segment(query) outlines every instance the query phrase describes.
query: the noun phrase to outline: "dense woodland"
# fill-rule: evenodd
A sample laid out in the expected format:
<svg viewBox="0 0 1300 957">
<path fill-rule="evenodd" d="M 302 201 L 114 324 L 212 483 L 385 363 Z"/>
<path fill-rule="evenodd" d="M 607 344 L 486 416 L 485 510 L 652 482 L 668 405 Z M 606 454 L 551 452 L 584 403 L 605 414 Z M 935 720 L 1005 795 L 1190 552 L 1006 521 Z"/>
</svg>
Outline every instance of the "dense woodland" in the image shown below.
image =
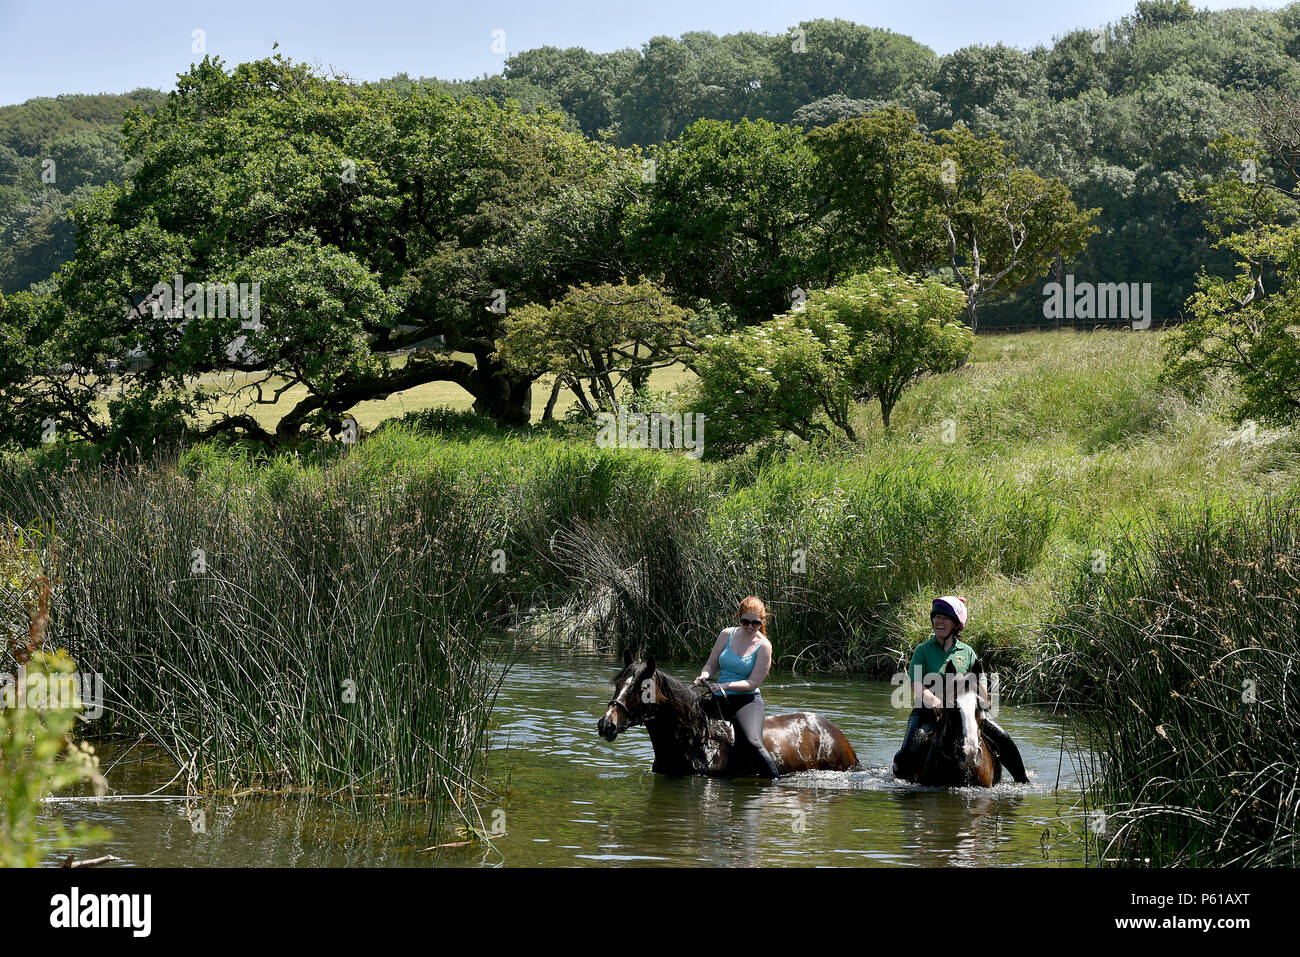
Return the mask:
<svg viewBox="0 0 1300 957">
<path fill-rule="evenodd" d="M 1079 276 L 1153 282 L 1157 317 L 1177 315 L 1192 289 L 1194 275 L 1210 254 L 1198 210 L 1179 200 L 1180 190 L 1214 164 L 1207 147 L 1222 128 L 1234 128 L 1233 98 L 1242 93 L 1272 90 L 1300 92 L 1300 3 L 1277 10 L 1195 11 L 1188 2 L 1139 2 L 1133 15 L 1106 27 L 1082 28 L 1027 52 L 1004 46 L 971 46 L 942 57 L 906 36 L 841 20 L 805 22 L 782 35 L 692 33 L 651 38 L 642 48 L 604 53 L 544 46 L 512 55 L 502 74 L 459 83 L 398 75 L 378 85 L 399 90 L 418 84 L 464 96 L 515 97 L 526 110 L 541 106 L 562 112 L 570 128 L 626 146 L 658 144 L 677 137 L 696 119 L 759 118 L 809 128 L 857 115 L 890 101 L 910 108 L 932 129 L 963 121 L 976 131 L 998 130 L 1030 169 L 1065 181 L 1080 207 L 1101 207 L 1100 231 L 1071 270 Z M 0 108 L 0 288 L 9 293 L 44 279 L 71 255 L 73 239 L 66 212 L 86 188 L 121 180 L 128 172 L 118 130 L 124 110 L 137 105 L 153 110 L 165 99 L 157 91 L 139 90 L 123 95 L 68 95 Z M 1027 293 L 986 317 L 989 326 L 1035 317 L 1038 303 Z M 57 184 L 42 185 L 40 159 L 58 157 Z M 793 51 L 802 29 L 806 52 Z"/>
<path fill-rule="evenodd" d="M 10 407 L 8 435 L 25 443 L 57 420 L 66 437 L 103 441 L 174 433 L 215 401 L 194 379 L 230 367 L 228 345 L 246 330 L 238 321 L 206 316 L 186 330 L 141 308 L 149 289 L 178 273 L 202 284 L 259 283 L 267 322 L 234 367 L 273 389 L 307 390 L 270 433 L 249 415 L 225 416 L 207 429 L 281 443 L 305 432 L 335 433 L 350 406 L 433 381 L 455 382 L 500 424 L 526 424 L 537 379 L 554 372 L 546 417 L 567 385 L 587 413 L 615 402 L 616 382 L 641 390 L 649 371 L 679 362 L 696 373 L 708 339 L 768 321 L 807 296 L 874 267 L 942 279 L 965 293 L 964 321 L 972 330 L 1043 323 L 1043 283 L 1066 276 L 1099 284 L 1150 284 L 1155 319 L 1184 315 L 1200 275 L 1230 272 L 1235 251 L 1213 241 L 1241 225 L 1221 195 L 1219 226 L 1207 226 L 1207 189 L 1247 167 L 1253 196 L 1295 183 L 1283 134 L 1265 152 L 1248 152 L 1262 109 L 1300 93 L 1300 3 L 1279 11 L 1196 12 L 1185 0 L 1149 0 L 1115 25 L 1073 32 L 1035 50 L 974 46 L 940 57 L 905 36 L 840 20 L 803 22 L 783 35 L 692 33 L 609 54 L 541 47 L 510 56 L 501 75 L 462 83 L 399 76 L 365 84 L 276 57 L 229 68 L 213 57 L 191 67 L 172 91 L 41 99 L 0 110 L 0 318 L 14 344 L 0 370 Z M 662 301 L 685 311 L 670 323 L 654 310 L 571 348 L 585 283 L 603 306 Z M 115 362 L 132 353 L 167 359 L 129 377 Z M 388 357 L 434 340 L 442 345 L 397 367 Z M 819 407 L 880 394 L 859 383 Z M 94 407 L 118 384 L 107 426 Z M 1282 225 L 1292 216 L 1289 201 L 1267 213 Z M 734 364 L 763 363 L 737 352 Z"/>
</svg>

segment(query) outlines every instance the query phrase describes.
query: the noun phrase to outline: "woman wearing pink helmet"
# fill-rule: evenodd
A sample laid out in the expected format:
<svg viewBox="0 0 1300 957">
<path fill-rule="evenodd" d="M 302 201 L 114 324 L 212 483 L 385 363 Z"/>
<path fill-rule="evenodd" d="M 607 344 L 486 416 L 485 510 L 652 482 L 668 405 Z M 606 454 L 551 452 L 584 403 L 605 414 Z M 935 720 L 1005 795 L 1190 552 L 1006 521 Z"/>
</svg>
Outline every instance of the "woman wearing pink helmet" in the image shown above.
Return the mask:
<svg viewBox="0 0 1300 957">
<path fill-rule="evenodd" d="M 950 662 L 958 673 L 965 673 L 976 663 L 977 655 L 973 648 L 957 637 L 967 622 L 967 609 L 965 599 L 959 596 L 944 596 L 933 600 L 931 614 L 933 636 L 917 647 L 912 656 L 909 669 L 916 706 L 911 711 L 903 745 L 894 757 L 893 770 L 896 777 L 911 777 L 903 772 L 912 766 L 912 748 L 914 736 L 921 727 L 934 721 L 932 708 L 942 707 L 942 701 L 926 684 L 927 676 L 941 676 Z M 1027 778 L 1018 749 L 1010 737 L 985 713 L 982 723 L 982 735 L 1017 783 L 1026 783 Z M 985 708 L 989 706 L 988 691 L 981 680 L 980 694 Z"/>
</svg>

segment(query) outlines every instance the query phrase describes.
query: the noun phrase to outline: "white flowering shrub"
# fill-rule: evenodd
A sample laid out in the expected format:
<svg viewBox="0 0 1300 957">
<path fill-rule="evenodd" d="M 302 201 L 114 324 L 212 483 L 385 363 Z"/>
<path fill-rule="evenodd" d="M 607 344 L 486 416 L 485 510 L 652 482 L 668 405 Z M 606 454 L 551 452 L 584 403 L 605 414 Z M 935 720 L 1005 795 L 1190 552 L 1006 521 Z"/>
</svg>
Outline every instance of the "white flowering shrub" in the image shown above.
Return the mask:
<svg viewBox="0 0 1300 957">
<path fill-rule="evenodd" d="M 858 440 L 852 422 L 857 402 L 878 399 L 886 430 L 892 409 L 908 385 L 927 374 L 951 371 L 960 365 L 973 343 L 973 334 L 957 319 L 964 307 L 963 293 L 935 279 L 910 277 L 891 267 L 879 267 L 853 277 L 836 287 L 810 292 L 806 303 L 765 323 L 729 335 L 708 338 L 698 363 L 699 381 L 694 406 L 709 415 L 714 432 L 711 442 L 729 450 L 788 432 L 806 441 L 838 432 L 852 441 Z"/>
</svg>

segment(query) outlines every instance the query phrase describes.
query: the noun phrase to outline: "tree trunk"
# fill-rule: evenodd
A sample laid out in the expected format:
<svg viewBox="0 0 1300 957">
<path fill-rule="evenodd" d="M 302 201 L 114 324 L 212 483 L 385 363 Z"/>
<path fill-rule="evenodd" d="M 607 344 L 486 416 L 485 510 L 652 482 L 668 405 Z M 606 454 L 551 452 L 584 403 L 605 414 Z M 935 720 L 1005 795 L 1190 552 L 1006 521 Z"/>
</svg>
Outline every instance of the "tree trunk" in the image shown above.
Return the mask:
<svg viewBox="0 0 1300 957">
<path fill-rule="evenodd" d="M 574 377 L 570 382 L 570 386 L 578 400 L 581 407 L 586 414 L 591 415 L 595 415 L 598 410 L 587 395 L 580 378 Z"/>
<path fill-rule="evenodd" d="M 595 343 L 590 343 L 587 350 L 592 363 L 593 374 L 590 381 L 593 394 L 602 410 L 607 409 L 612 412 L 616 412 L 618 408 L 617 394 L 606 362 L 598 347 Z"/>
<path fill-rule="evenodd" d="M 476 376 L 471 392 L 475 397 L 473 411 L 492 417 L 499 424 L 507 426 L 527 426 L 531 420 L 531 379 L 509 375 L 499 370 Z"/>
<path fill-rule="evenodd" d="M 320 410 L 336 415 L 363 401 L 401 391 L 433 381 L 455 381 L 473 394 L 479 373 L 466 363 L 459 360 L 413 355 L 406 367 L 387 376 L 357 381 L 337 388 L 329 394 L 310 394 L 299 402 L 281 418 L 275 429 L 274 443 L 278 445 L 289 445 L 298 437 L 300 429 L 308 417 Z M 235 424 L 257 437 L 270 436 L 249 426 L 250 416 L 237 417 Z M 216 428 L 230 428 L 219 423 Z"/>
<path fill-rule="evenodd" d="M 968 293 L 966 307 L 966 318 L 967 324 L 973 333 L 977 332 L 978 318 L 978 308 L 972 295 Z M 958 361 L 956 368 L 959 369 L 963 368 L 967 362 L 967 355 L 963 354 Z"/>
<path fill-rule="evenodd" d="M 1059 250 L 1056 255 L 1055 270 L 1057 284 L 1062 287 L 1063 258 Z M 1059 330 L 1061 321 L 1060 310 L 1058 310 L 1054 322 L 1054 327 Z"/>
<path fill-rule="evenodd" d="M 634 393 L 643 391 L 648 384 L 650 375 L 650 370 L 643 368 L 635 368 L 627 371 L 624 375 L 624 379 L 631 387 Z"/>
<path fill-rule="evenodd" d="M 541 419 L 544 422 L 551 422 L 554 418 L 554 409 L 557 403 L 558 397 L 564 385 L 564 380 L 562 376 L 557 375 Z"/>
</svg>

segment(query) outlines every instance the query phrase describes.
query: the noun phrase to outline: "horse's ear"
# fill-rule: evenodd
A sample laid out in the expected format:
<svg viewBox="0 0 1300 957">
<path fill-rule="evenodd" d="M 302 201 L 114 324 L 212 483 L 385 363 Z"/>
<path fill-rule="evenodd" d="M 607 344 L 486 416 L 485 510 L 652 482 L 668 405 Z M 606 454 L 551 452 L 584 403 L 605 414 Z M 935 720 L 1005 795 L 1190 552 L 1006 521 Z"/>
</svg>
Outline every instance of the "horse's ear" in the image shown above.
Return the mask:
<svg viewBox="0 0 1300 957">
<path fill-rule="evenodd" d="M 945 674 L 954 675 L 956 674 L 956 670 L 953 661 L 949 659 L 946 666 L 945 670 Z"/>
<path fill-rule="evenodd" d="M 633 658 L 632 654 L 630 650 L 625 648 L 624 653 L 623 659 L 625 668 L 632 664 Z"/>
<path fill-rule="evenodd" d="M 646 667 L 642 678 L 647 678 L 655 672 L 656 666 L 655 658 L 653 653 L 646 658 Z"/>
<path fill-rule="evenodd" d="M 970 672 L 978 676 L 983 673 L 983 667 L 981 661 L 977 659 L 971 667 Z"/>
</svg>

